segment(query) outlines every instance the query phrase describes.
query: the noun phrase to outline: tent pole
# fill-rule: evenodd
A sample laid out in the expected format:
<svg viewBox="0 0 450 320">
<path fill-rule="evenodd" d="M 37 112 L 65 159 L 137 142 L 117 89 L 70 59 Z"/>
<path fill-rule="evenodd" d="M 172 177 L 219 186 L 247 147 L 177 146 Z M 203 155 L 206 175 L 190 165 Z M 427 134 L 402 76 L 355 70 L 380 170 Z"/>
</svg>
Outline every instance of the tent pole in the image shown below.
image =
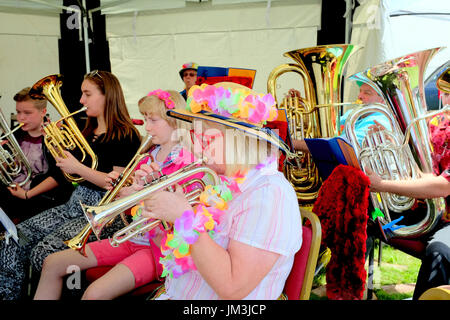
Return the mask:
<svg viewBox="0 0 450 320">
<path fill-rule="evenodd" d="M 346 21 L 345 24 L 345 43 L 349 43 L 350 39 L 351 32 L 352 26 L 352 14 L 353 0 L 345 0 L 346 2 L 346 11 L 344 15 Z"/>
<path fill-rule="evenodd" d="M 85 54 L 86 74 L 91 72 L 90 71 L 90 64 L 89 47 L 88 28 L 87 12 L 86 7 L 86 0 L 82 0 L 83 9 L 85 10 L 82 10 L 83 16 L 83 26 L 84 42 Z"/>
</svg>

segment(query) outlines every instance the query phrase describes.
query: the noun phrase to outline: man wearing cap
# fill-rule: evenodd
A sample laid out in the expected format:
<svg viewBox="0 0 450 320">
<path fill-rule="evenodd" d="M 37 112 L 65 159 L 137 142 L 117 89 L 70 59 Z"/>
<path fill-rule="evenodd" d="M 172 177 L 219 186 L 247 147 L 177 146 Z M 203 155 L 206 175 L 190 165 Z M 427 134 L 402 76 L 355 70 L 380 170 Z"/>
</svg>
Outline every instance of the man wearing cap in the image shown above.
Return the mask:
<svg viewBox="0 0 450 320">
<path fill-rule="evenodd" d="M 182 65 L 182 69 L 179 72 L 180 76 L 183 81 L 185 85 L 185 86 L 184 90 L 179 93 L 185 98 L 183 99 L 187 100 L 187 94 L 189 90 L 192 86 L 196 84 L 197 78 L 197 74 L 198 64 L 193 62 L 189 62 Z"/>
<path fill-rule="evenodd" d="M 355 133 L 359 142 L 361 142 L 366 135 L 368 129 L 377 123 L 382 126 L 386 128 L 390 128 L 390 126 L 387 118 L 383 115 L 379 113 L 372 113 L 358 120 L 355 126 Z M 360 87 L 357 103 L 367 104 L 371 104 L 376 103 L 385 104 L 384 98 L 377 93 L 370 85 L 357 81 L 357 83 Z M 293 139 L 293 146 L 295 150 L 301 150 L 299 151 L 310 152 L 304 140 Z M 351 113 L 353 109 L 349 109 L 340 119 L 342 126 L 348 117 Z M 294 89 L 290 89 L 288 94 L 293 97 L 300 97 L 300 92 Z M 341 136 L 345 136 L 345 132 L 342 132 Z"/>
</svg>

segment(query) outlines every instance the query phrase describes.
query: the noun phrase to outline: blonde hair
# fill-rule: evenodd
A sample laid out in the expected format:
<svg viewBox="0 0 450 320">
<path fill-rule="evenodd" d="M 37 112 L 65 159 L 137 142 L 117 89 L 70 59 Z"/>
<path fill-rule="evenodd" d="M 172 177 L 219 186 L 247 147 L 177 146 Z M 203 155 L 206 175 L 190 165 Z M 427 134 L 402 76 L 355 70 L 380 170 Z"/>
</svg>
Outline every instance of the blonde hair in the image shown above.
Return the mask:
<svg viewBox="0 0 450 320">
<path fill-rule="evenodd" d="M 13 100 L 17 102 L 31 101 L 36 109 L 40 111 L 42 111 L 47 105 L 47 100 L 45 99 L 35 99 L 31 97 L 30 93 L 31 87 L 25 87 L 18 92 L 14 95 Z"/>
<path fill-rule="evenodd" d="M 170 126 L 176 128 L 177 126 L 175 118 L 167 116 L 167 108 L 164 101 L 159 98 L 155 95 L 142 97 L 138 102 L 139 110 L 143 115 L 157 115 L 168 122 Z M 170 99 L 175 103 L 175 109 L 186 109 L 186 102 L 179 92 L 172 90 L 166 90 L 170 95 Z"/>
</svg>

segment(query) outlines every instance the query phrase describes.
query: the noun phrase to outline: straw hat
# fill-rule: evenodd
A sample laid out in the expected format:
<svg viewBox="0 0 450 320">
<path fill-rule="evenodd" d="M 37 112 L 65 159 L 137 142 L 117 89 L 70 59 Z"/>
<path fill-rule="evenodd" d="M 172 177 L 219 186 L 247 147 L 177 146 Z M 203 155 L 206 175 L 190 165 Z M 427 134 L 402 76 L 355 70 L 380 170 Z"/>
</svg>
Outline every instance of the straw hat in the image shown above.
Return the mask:
<svg viewBox="0 0 450 320">
<path fill-rule="evenodd" d="M 275 132 L 268 128 L 262 127 L 268 121 L 277 120 L 278 112 L 274 98 L 271 94 L 259 94 L 245 86 L 230 82 L 222 82 L 212 85 L 202 84 L 201 86 L 195 85 L 189 91 L 186 105 L 186 109 L 172 109 L 167 111 L 168 115 L 175 118 L 191 122 L 195 119 L 210 121 L 217 123 L 249 133 L 267 141 L 276 146 L 286 154 L 291 154 L 289 148 L 286 144 Z"/>
</svg>

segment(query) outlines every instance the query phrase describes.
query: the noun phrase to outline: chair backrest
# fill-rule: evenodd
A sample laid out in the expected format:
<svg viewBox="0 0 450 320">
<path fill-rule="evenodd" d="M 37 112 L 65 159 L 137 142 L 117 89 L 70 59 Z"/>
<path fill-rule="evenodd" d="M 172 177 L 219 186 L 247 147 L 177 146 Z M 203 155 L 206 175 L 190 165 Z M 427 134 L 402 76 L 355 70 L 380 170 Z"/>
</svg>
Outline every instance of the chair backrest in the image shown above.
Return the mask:
<svg viewBox="0 0 450 320">
<path fill-rule="evenodd" d="M 302 237 L 303 237 L 301 249 L 295 254 L 293 267 L 285 283 L 284 292 L 287 296 L 289 300 L 309 300 L 311 290 L 320 248 L 322 231 L 319 218 L 312 212 L 302 208 L 300 208 L 301 216 L 307 220 L 310 223 L 302 226 Z"/>
</svg>

